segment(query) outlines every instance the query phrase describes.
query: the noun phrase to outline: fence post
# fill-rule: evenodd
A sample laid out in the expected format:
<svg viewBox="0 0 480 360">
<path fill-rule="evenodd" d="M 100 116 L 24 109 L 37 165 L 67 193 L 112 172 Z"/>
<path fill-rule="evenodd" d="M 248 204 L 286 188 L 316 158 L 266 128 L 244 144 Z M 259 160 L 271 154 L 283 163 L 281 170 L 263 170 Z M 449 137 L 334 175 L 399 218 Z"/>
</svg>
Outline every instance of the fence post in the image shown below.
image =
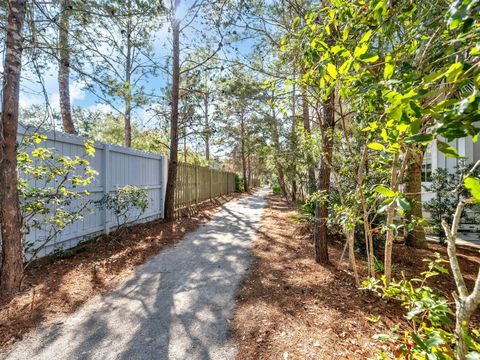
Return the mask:
<svg viewBox="0 0 480 360">
<path fill-rule="evenodd" d="M 104 156 L 102 176 L 103 186 L 103 195 L 105 196 L 109 194 L 111 185 L 110 182 L 110 145 L 106 144 L 104 146 Z M 109 234 L 110 229 L 109 218 L 109 213 L 106 207 L 104 209 L 104 230 L 106 234 Z"/>
<path fill-rule="evenodd" d="M 195 168 L 195 204 L 199 203 L 198 202 L 198 165 L 195 165 L 194 170 Z"/>
<path fill-rule="evenodd" d="M 212 200 L 212 169 L 209 169 L 209 174 L 210 178 L 209 176 L 210 182 L 209 180 L 210 188 L 210 200 Z"/>
<path fill-rule="evenodd" d="M 159 217 L 162 218 L 164 217 L 164 207 L 163 188 L 163 179 L 164 173 L 163 169 L 164 165 L 164 159 L 162 155 L 159 159 L 159 206 L 159 210 L 160 214 Z"/>
</svg>

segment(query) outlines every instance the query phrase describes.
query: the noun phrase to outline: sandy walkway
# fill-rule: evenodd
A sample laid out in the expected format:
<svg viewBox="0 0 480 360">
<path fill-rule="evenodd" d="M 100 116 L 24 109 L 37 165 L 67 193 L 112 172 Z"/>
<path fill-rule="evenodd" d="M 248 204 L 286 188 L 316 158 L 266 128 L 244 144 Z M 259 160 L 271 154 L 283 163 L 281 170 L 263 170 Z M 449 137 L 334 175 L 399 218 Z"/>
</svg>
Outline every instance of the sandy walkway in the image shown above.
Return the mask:
<svg viewBox="0 0 480 360">
<path fill-rule="evenodd" d="M 262 190 L 254 195 L 236 202 L 225 204 L 211 220 L 186 236 L 184 240 L 176 246 L 162 252 L 137 269 L 134 275 L 114 291 L 103 297 L 95 297 L 78 311 L 59 322 L 41 327 L 30 337 L 19 343 L 8 354 L 0 354 L 0 359 L 192 359 L 229 359 L 234 356 L 235 346 L 227 340 L 235 302 L 235 293 L 251 261 L 250 248 L 259 227 L 267 190 Z"/>
</svg>

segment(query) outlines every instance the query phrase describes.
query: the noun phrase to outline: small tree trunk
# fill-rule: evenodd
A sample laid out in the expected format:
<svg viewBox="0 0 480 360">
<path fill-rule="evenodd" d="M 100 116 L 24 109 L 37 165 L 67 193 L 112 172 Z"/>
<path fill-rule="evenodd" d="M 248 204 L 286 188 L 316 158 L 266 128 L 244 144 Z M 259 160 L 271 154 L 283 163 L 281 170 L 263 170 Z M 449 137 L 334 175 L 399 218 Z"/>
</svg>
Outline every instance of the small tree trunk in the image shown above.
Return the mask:
<svg viewBox="0 0 480 360">
<path fill-rule="evenodd" d="M 19 109 L 19 100 L 22 54 L 22 29 L 25 16 L 26 4 L 25 0 L 9 1 L 6 35 L 3 86 L 0 140 L 0 191 L 2 250 L 2 258 L 0 282 L 0 289 L 10 291 L 19 289 L 23 275 L 23 257 L 22 242 L 21 219 L 19 197 L 17 186 L 17 160 L 16 145 Z"/>
<path fill-rule="evenodd" d="M 69 81 L 70 69 L 70 60 L 69 33 L 70 1 L 68 0 L 63 0 L 61 4 L 59 23 L 59 61 L 58 76 L 59 92 L 60 110 L 64 132 L 72 134 L 77 134 L 72 117 L 70 97 Z"/>
<path fill-rule="evenodd" d="M 124 116 L 125 146 L 127 147 L 131 147 L 132 140 L 131 125 L 131 100 L 132 94 L 131 83 L 132 61 L 131 56 L 132 46 L 131 37 L 132 27 L 130 13 L 127 22 L 127 27 L 126 31 L 127 41 L 126 66 L 125 69 L 125 83 L 126 89 L 124 89 L 125 93 L 125 112 Z"/>
<path fill-rule="evenodd" d="M 317 181 L 317 191 L 327 196 L 330 189 L 330 182 L 331 164 L 333 148 L 333 134 L 335 126 L 335 117 L 334 113 L 335 99 L 333 90 L 328 99 L 324 102 L 323 107 L 322 132 L 322 154 L 319 163 L 319 175 Z M 329 261 L 328 246 L 328 237 L 327 221 L 328 215 L 328 201 L 324 201 L 316 204 L 315 213 L 314 236 L 315 261 L 320 264 L 327 264 Z"/>
<path fill-rule="evenodd" d="M 247 192 L 249 191 L 248 177 L 247 174 L 247 167 L 245 149 L 245 129 L 244 118 L 244 114 L 242 113 L 240 118 L 241 124 L 241 149 L 242 165 L 242 169 L 244 184 L 244 191 Z"/>
<path fill-rule="evenodd" d="M 275 98 L 272 90 L 271 103 L 272 103 L 271 108 L 272 113 L 271 120 L 271 130 L 273 146 L 275 151 L 274 157 L 274 161 L 275 167 L 278 177 L 279 184 L 283 195 L 287 199 L 288 191 L 286 185 L 284 170 L 282 164 L 278 160 L 280 156 L 281 149 L 280 144 L 280 138 L 278 128 L 277 120 L 275 112 L 274 102 Z"/>
<path fill-rule="evenodd" d="M 172 21 L 173 46 L 172 79 L 172 93 L 170 133 L 170 155 L 165 200 L 165 218 L 168 222 L 174 219 L 174 199 L 177 176 L 178 150 L 178 131 L 179 109 L 179 97 L 180 75 L 180 45 L 179 41 L 180 33 L 180 23 L 175 17 Z"/>
<path fill-rule="evenodd" d="M 251 162 L 251 154 L 249 153 L 247 157 L 248 171 L 248 187 L 251 188 L 252 186 L 252 179 Z"/>
<path fill-rule="evenodd" d="M 406 169 L 406 184 L 405 189 L 406 197 L 411 206 L 411 210 L 406 213 L 405 218 L 407 222 L 411 221 L 412 217 L 419 219 L 423 219 L 422 204 L 422 195 L 421 197 L 422 188 L 421 184 L 422 180 L 423 147 L 411 153 L 412 159 Z M 416 248 L 427 248 L 428 244 L 426 240 L 425 232 L 423 226 L 417 223 L 412 231 L 407 232 L 405 240 L 406 245 Z"/>
<path fill-rule="evenodd" d="M 458 294 L 454 294 L 456 307 L 456 317 L 455 336 L 457 341 L 456 356 L 456 360 L 465 360 L 469 351 L 462 332 L 468 331 L 468 325 L 472 316 L 480 304 L 480 269 L 477 277 L 472 292 L 469 293 L 464 280 L 459 264 L 456 249 L 456 239 L 461 218 L 464 208 L 470 200 L 458 202 L 451 226 L 448 225 L 445 220 L 442 220 L 442 226 L 446 234 L 448 245 L 447 250 L 451 268 Z M 471 172 L 480 165 L 480 160 L 475 165 Z"/>
<path fill-rule="evenodd" d="M 394 236 L 395 234 L 392 228 L 396 211 L 396 203 L 397 202 L 393 201 L 388 208 L 386 224 L 388 230 L 387 230 L 385 246 L 384 267 L 384 273 L 387 285 L 391 282 L 392 276 L 392 255 Z M 390 180 L 391 190 L 395 192 L 398 191 L 398 163 L 399 157 L 398 153 L 395 153 L 393 158 L 391 170 L 391 176 Z"/>
<path fill-rule="evenodd" d="M 210 159 L 210 127 L 209 123 L 208 100 L 208 93 L 207 91 L 204 97 L 204 106 L 205 110 L 204 115 L 204 128 L 205 136 L 204 134 L 205 144 L 205 156 L 207 161 L 211 160 Z"/>
<path fill-rule="evenodd" d="M 294 204 L 297 198 L 297 191 L 298 193 L 296 178 L 297 171 L 296 162 L 297 161 L 295 157 L 297 154 L 298 143 L 296 131 L 297 124 L 296 103 L 296 87 L 297 86 L 293 85 L 292 94 L 292 112 L 291 135 L 291 152 L 293 155 L 293 157 L 290 170 L 292 179 L 291 182 L 291 199 Z M 295 71 L 294 76 L 295 78 Z"/>
<path fill-rule="evenodd" d="M 303 125 L 305 136 L 309 141 L 311 135 L 311 130 L 309 110 L 307 91 L 307 86 L 303 83 L 301 87 L 302 103 L 302 107 Z M 316 190 L 316 186 L 314 164 L 313 159 L 311 154 L 308 151 L 306 155 L 307 169 L 307 182 L 308 194 L 313 194 Z"/>
<path fill-rule="evenodd" d="M 355 282 L 357 286 L 360 285 L 359 275 L 358 274 L 355 255 L 354 247 L 355 245 L 355 229 L 353 228 L 351 229 L 347 229 L 346 232 L 348 244 L 349 258 L 349 263 L 354 275 Z"/>
</svg>

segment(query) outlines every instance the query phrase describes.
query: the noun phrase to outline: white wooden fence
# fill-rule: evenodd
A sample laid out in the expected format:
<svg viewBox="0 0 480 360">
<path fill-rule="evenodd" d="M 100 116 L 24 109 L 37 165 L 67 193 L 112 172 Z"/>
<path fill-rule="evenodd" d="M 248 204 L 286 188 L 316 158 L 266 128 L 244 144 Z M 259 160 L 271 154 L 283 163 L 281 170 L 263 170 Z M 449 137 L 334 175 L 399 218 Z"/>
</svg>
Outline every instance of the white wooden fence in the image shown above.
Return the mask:
<svg viewBox="0 0 480 360">
<path fill-rule="evenodd" d="M 95 142 L 94 147 L 96 151 L 94 157 L 89 159 L 92 168 L 99 173 L 93 182 L 85 188 L 90 192 L 88 200 L 98 200 L 108 193 L 126 185 L 132 185 L 148 190 L 149 206 L 146 212 L 137 220 L 143 222 L 163 218 L 164 197 L 166 186 L 167 167 L 168 163 L 167 158 L 163 156 L 99 142 Z M 81 241 L 103 233 L 107 233 L 115 224 L 115 218 L 105 210 L 97 208 L 92 205 L 89 210 L 84 210 L 84 219 L 68 226 L 51 242 L 40 251 L 38 256 L 44 256 L 57 250 L 72 248 Z M 74 157 L 76 155 L 83 156 L 85 138 L 58 132 L 43 130 L 39 132 L 47 136 L 47 140 L 40 146 L 48 148 L 54 148 L 59 155 Z M 27 236 L 26 241 L 41 245 L 46 237 L 46 230 L 32 230 Z M 39 129 L 20 127 L 18 136 L 19 140 L 26 134 L 32 133 Z M 31 184 L 40 186 L 42 184 Z"/>
</svg>

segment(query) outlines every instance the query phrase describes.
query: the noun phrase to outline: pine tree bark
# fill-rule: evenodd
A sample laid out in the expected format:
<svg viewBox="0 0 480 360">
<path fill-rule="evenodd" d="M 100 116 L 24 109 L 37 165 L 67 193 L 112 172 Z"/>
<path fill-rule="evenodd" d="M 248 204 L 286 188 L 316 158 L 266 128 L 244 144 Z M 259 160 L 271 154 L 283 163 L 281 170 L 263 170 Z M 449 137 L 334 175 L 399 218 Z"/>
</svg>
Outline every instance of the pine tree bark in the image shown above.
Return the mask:
<svg viewBox="0 0 480 360">
<path fill-rule="evenodd" d="M 247 173 L 247 165 L 245 147 L 245 130 L 244 115 L 242 112 L 240 116 L 241 126 L 241 150 L 242 164 L 242 168 L 244 184 L 244 192 L 248 192 L 249 190 L 249 183 Z"/>
<path fill-rule="evenodd" d="M 278 128 L 277 120 L 275 112 L 274 102 L 275 98 L 274 99 L 274 94 L 272 91 L 272 96 L 271 98 L 272 102 L 271 109 L 272 113 L 271 122 L 271 129 L 273 146 L 276 153 L 274 157 L 275 166 L 278 177 L 279 185 L 281 189 L 283 197 L 287 198 L 288 192 L 286 187 L 285 176 L 282 164 L 278 160 L 280 157 L 280 150 L 281 152 L 280 143 L 280 138 Z"/>
<path fill-rule="evenodd" d="M 0 279 L 0 289 L 6 291 L 13 291 L 19 289 L 23 275 L 23 262 L 22 239 L 20 206 L 17 185 L 18 176 L 17 171 L 17 162 L 16 145 L 18 124 L 20 83 L 22 52 L 22 29 L 25 17 L 26 4 L 24 0 L 9 1 L 5 44 L 5 52 L 2 105 L 0 138 L 0 189 L 2 252 L 2 259 Z"/>
<path fill-rule="evenodd" d="M 333 152 L 333 134 L 335 126 L 335 116 L 334 112 L 335 100 L 334 92 L 332 91 L 327 100 L 323 103 L 322 120 L 322 154 L 319 163 L 319 173 L 317 181 L 317 191 L 322 194 L 329 195 L 330 185 L 331 164 Z M 329 261 L 328 246 L 328 237 L 327 221 L 328 215 L 328 201 L 317 202 L 315 210 L 314 239 L 315 261 L 320 264 L 327 264 Z"/>
<path fill-rule="evenodd" d="M 422 180 L 423 146 L 414 152 L 411 153 L 412 159 L 406 169 L 406 184 L 405 189 L 406 197 L 410 204 L 411 210 L 407 212 L 405 218 L 407 221 L 411 221 L 412 217 L 419 219 L 423 219 L 422 202 L 422 195 L 421 197 L 422 188 L 421 184 Z M 406 245 L 416 248 L 427 248 L 428 244 L 426 240 L 425 232 L 423 226 L 417 223 L 412 231 L 407 232 L 405 239 Z"/>
<path fill-rule="evenodd" d="M 172 65 L 172 82 L 171 105 L 170 138 L 170 155 L 165 200 L 165 219 L 171 222 L 174 218 L 174 214 L 175 208 L 174 199 L 177 177 L 178 151 L 178 131 L 179 109 L 179 97 L 180 75 L 180 45 L 179 41 L 180 33 L 180 23 L 178 19 L 173 18 L 172 23 L 173 48 Z M 176 2 L 176 6 L 178 6 L 179 2 L 178 0 Z"/>
<path fill-rule="evenodd" d="M 125 87 L 126 85 L 125 94 L 125 104 L 124 125 L 125 139 L 124 137 L 125 147 L 131 147 L 132 140 L 131 125 L 131 101 L 132 93 L 131 84 L 132 62 L 132 43 L 131 39 L 132 27 L 130 15 L 129 11 L 129 16 L 127 20 L 127 25 L 126 32 L 127 42 L 125 70 Z M 130 8 L 130 1 L 129 6 Z"/>
<path fill-rule="evenodd" d="M 59 19 L 59 61 L 58 76 L 59 94 L 60 110 L 64 132 L 71 134 L 77 134 L 72 117 L 69 80 L 70 72 L 70 56 L 69 33 L 70 4 L 70 0 L 62 0 Z"/>
<path fill-rule="evenodd" d="M 209 94 L 207 91 L 204 96 L 204 128 L 205 134 L 204 138 L 205 142 L 205 156 L 207 161 L 211 160 L 210 159 L 210 132 L 209 115 L 208 108 L 209 104 L 208 102 Z"/>
</svg>

